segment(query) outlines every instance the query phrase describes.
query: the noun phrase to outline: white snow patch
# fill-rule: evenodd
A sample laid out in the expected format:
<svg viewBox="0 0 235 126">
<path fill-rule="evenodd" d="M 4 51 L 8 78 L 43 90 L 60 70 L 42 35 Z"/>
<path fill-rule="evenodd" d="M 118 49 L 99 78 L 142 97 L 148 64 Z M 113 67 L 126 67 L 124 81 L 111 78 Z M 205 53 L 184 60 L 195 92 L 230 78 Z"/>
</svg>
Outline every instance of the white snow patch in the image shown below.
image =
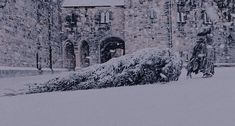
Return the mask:
<svg viewBox="0 0 235 126">
<path fill-rule="evenodd" d="M 124 4 L 124 0 L 65 0 L 63 3 L 63 7 L 85 7 L 89 6 L 87 7 L 102 6 L 124 6 L 125 2 Z"/>
<path fill-rule="evenodd" d="M 28 88 L 28 85 L 26 84 L 33 83 L 44 83 L 50 80 L 59 76 L 66 75 L 70 73 L 71 72 L 62 72 L 64 73 L 54 74 L 43 75 L 33 76 L 23 77 L 7 78 L 0 78 L 0 96 L 3 96 L 5 94 L 9 94 L 17 92 L 20 92 Z"/>
</svg>

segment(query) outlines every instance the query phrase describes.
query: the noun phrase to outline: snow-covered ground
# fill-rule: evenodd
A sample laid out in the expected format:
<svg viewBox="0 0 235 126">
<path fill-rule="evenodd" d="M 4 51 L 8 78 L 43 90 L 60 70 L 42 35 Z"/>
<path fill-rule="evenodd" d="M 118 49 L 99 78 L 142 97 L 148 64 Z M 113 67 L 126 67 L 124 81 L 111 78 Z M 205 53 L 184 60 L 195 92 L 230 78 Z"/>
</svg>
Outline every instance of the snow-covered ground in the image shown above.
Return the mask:
<svg viewBox="0 0 235 126">
<path fill-rule="evenodd" d="M 216 68 L 216 75 L 212 78 L 203 79 L 196 77 L 192 79 L 185 80 L 185 72 L 179 81 L 165 84 L 147 85 L 141 86 L 125 87 L 83 91 L 63 92 L 48 93 L 31 95 L 21 95 L 13 97 L 0 97 L 0 126 L 82 126 L 235 126 L 235 68 Z"/>
<path fill-rule="evenodd" d="M 11 93 L 17 92 L 23 90 L 24 90 L 29 87 L 28 86 L 27 84 L 32 83 L 41 83 L 49 81 L 49 80 L 59 76 L 62 74 L 68 73 L 70 72 L 63 72 L 65 73 L 49 74 L 34 76 L 23 77 L 7 78 L 0 78 L 0 97 L 6 94 Z"/>
</svg>

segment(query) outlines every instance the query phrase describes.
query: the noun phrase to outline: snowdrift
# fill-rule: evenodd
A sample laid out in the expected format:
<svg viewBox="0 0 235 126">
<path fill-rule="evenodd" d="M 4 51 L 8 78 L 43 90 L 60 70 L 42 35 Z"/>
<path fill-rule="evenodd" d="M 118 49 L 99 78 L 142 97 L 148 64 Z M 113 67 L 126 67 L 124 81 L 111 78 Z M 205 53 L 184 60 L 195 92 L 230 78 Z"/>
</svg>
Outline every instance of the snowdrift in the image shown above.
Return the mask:
<svg viewBox="0 0 235 126">
<path fill-rule="evenodd" d="M 160 50 L 155 48 L 151 48 L 149 49 L 144 49 L 137 52 L 133 54 L 126 55 L 119 58 L 115 58 L 103 64 L 96 65 L 86 68 L 82 69 L 79 71 L 71 73 L 68 75 L 64 75 L 60 77 L 51 80 L 46 83 L 42 84 L 30 84 L 28 93 L 37 93 L 59 91 L 78 90 L 95 89 L 111 87 L 127 86 L 149 84 L 161 82 L 177 81 L 181 73 L 182 66 L 182 62 L 178 56 L 168 49 L 164 50 Z"/>
</svg>

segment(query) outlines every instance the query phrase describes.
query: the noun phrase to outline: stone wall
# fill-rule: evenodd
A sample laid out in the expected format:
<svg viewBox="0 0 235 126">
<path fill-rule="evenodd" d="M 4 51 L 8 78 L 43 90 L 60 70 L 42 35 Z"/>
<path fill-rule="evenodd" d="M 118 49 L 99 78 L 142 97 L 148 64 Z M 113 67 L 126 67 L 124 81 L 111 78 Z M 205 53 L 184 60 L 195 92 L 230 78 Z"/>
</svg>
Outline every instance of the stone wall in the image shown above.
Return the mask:
<svg viewBox="0 0 235 126">
<path fill-rule="evenodd" d="M 126 44 L 127 50 L 126 48 L 127 53 L 132 53 L 140 49 L 151 47 L 165 48 L 169 48 L 169 44 L 168 35 L 170 34 L 167 28 L 168 24 L 168 15 L 166 5 L 168 1 L 169 0 L 149 0 L 151 1 L 143 0 L 128 0 L 127 2 L 126 0 L 125 19 L 125 38 Z"/>
<path fill-rule="evenodd" d="M 83 42 L 87 42 L 89 46 L 90 50 L 90 61 L 91 65 L 94 64 L 100 63 L 100 44 L 106 39 L 112 37 L 116 37 L 121 39 L 124 40 L 124 9 L 121 7 L 101 7 L 97 8 L 74 8 L 76 9 L 71 8 L 67 8 L 63 9 L 63 17 L 64 21 L 63 26 L 63 30 L 66 37 L 64 39 L 66 44 L 66 40 L 73 41 L 75 48 L 77 67 L 81 66 L 81 61 L 80 56 L 81 50 L 81 46 Z M 77 26 L 76 26 L 72 28 L 67 26 L 69 22 L 66 21 L 66 17 L 68 18 L 72 16 L 72 14 L 76 15 L 77 17 Z M 106 13 L 107 12 L 110 14 L 109 23 L 101 23 L 100 21 L 100 17 L 102 12 Z"/>
<path fill-rule="evenodd" d="M 76 66 L 79 67 L 81 66 L 81 51 L 80 47 L 84 41 L 88 42 L 90 49 L 90 59 L 91 65 L 96 64 L 101 62 L 100 55 L 100 45 L 105 39 L 114 37 L 124 41 L 125 43 L 125 54 L 136 52 L 137 50 L 149 47 L 168 48 L 169 46 L 168 38 L 169 34 L 168 23 L 168 16 L 166 12 L 167 9 L 165 5 L 169 1 L 161 0 L 148 1 L 130 0 L 125 1 L 125 6 L 120 7 L 90 7 L 68 8 L 63 8 L 63 17 L 64 21 L 63 26 L 64 36 L 64 44 L 68 41 L 72 41 L 75 46 L 76 60 Z M 100 19 L 103 12 L 109 12 L 110 18 L 110 23 L 101 23 Z M 77 23 L 73 28 L 70 24 L 66 19 L 72 18 L 72 15 L 76 17 Z"/>
<path fill-rule="evenodd" d="M 81 46 L 84 41 L 88 42 L 90 49 L 90 65 L 100 63 L 100 45 L 103 40 L 110 37 L 117 37 L 121 39 L 125 42 L 125 53 L 132 53 L 140 49 L 151 47 L 166 48 L 173 47 L 173 49 L 177 51 L 185 61 L 190 58 L 195 44 L 198 38 L 197 34 L 205 28 L 209 27 L 212 29 L 213 45 L 215 47 L 216 55 L 216 62 L 235 62 L 235 54 L 234 23 L 235 19 L 234 8 L 231 2 L 229 4 L 225 2 L 223 8 L 220 8 L 218 0 L 210 0 L 206 1 L 204 0 L 125 0 L 125 5 L 122 7 L 88 7 L 66 8 L 63 9 L 64 28 L 63 31 L 65 31 L 64 38 L 65 41 L 73 41 L 75 48 L 77 67 L 81 67 Z M 66 27 L 68 24 L 65 19 L 68 15 L 76 14 L 77 24 L 71 31 L 71 27 Z M 110 22 L 106 24 L 99 23 L 100 13 L 109 11 L 111 15 Z"/>
<path fill-rule="evenodd" d="M 53 14 L 52 19 L 53 22 L 51 26 L 51 30 L 52 34 L 50 38 L 51 38 L 51 42 L 49 42 L 49 35 L 48 6 L 49 4 L 43 0 L 8 0 L 4 8 L 0 8 L 0 66 L 19 67 L 36 67 L 36 56 L 38 53 L 38 59 L 40 66 L 44 68 L 49 66 L 49 45 L 51 45 L 52 49 L 53 67 L 62 67 L 61 54 L 61 47 L 60 32 L 59 17 L 58 13 Z M 57 12 L 59 4 L 53 2 L 52 9 L 53 12 Z"/>
<path fill-rule="evenodd" d="M 61 8 L 61 4 L 62 0 L 58 0 L 49 6 L 50 1 L 40 0 L 7 0 L 7 3 L 0 10 L 0 66 L 19 67 L 36 67 L 37 65 L 46 68 L 50 67 L 50 46 L 52 50 L 52 67 L 68 67 L 65 47 L 70 42 L 73 44 L 75 53 L 76 65 L 78 67 L 82 66 L 81 55 L 81 48 L 84 43 L 88 43 L 89 49 L 86 53 L 89 53 L 89 65 L 101 63 L 101 44 L 111 38 L 112 41 L 124 41 L 125 45 L 125 54 L 132 53 L 140 49 L 149 47 L 168 48 L 173 44 L 173 49 L 179 52 L 185 60 L 189 58 L 192 52 L 192 49 L 197 39 L 196 34 L 205 27 L 211 27 L 216 55 L 216 62 L 235 62 L 235 39 L 234 35 L 235 11 L 233 1 L 203 0 L 125 0 L 125 5 L 116 7 L 92 7 L 70 8 Z M 102 23 L 100 19 L 102 15 L 100 14 L 108 12 L 109 18 L 107 23 Z M 72 18 L 72 13 L 76 20 L 76 24 L 70 25 L 67 19 Z M 184 18 L 183 21 L 179 22 L 178 12 L 182 12 Z M 204 14 L 207 14 L 207 22 L 205 22 Z"/>
<path fill-rule="evenodd" d="M 226 17 L 223 13 L 224 13 L 223 10 L 229 10 L 229 7 L 225 7 L 221 10 L 222 9 L 219 9 L 218 3 L 214 0 L 202 1 L 204 0 L 190 0 L 194 3 L 190 3 L 190 1 L 185 1 L 180 4 L 176 2 L 173 3 L 173 10 L 177 10 L 173 12 L 175 16 L 176 17 L 173 17 L 175 21 L 173 25 L 174 32 L 173 32 L 175 43 L 174 41 L 175 46 L 174 46 L 177 51 L 179 51 L 183 58 L 188 59 L 191 55 L 193 46 L 194 46 L 198 38 L 197 37 L 197 33 L 201 31 L 202 31 L 203 28 L 210 27 L 212 30 L 213 41 L 213 45 L 215 48 L 216 56 L 215 58 L 217 63 L 230 62 L 235 62 L 234 51 L 235 53 L 235 44 L 233 44 L 235 39 L 229 39 L 229 36 L 234 36 L 232 35 L 234 32 L 234 28 L 230 29 L 231 27 L 232 26 L 227 26 L 224 24 L 233 24 L 234 18 L 231 18 L 231 21 L 228 21 Z M 177 19 L 177 15 L 180 11 L 184 14 L 184 18 L 185 22 L 178 22 Z M 233 12 L 230 9 L 229 13 Z M 224 3 L 227 5 L 225 0 Z M 228 43 L 230 42 L 230 46 L 228 46 L 229 44 Z M 232 4 L 232 0 L 231 3 L 229 4 Z"/>
</svg>

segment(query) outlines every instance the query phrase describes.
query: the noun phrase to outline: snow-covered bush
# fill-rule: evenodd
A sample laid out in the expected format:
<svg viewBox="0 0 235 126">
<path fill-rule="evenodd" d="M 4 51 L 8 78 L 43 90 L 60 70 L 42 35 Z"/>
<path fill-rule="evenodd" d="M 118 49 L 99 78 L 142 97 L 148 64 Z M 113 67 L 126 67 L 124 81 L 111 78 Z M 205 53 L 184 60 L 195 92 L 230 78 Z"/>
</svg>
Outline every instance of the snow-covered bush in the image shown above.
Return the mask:
<svg viewBox="0 0 235 126">
<path fill-rule="evenodd" d="M 182 66 L 182 62 L 179 57 L 173 54 L 173 52 L 167 49 L 165 50 L 161 50 L 154 48 L 150 48 L 148 49 L 144 49 L 133 54 L 126 55 L 121 57 L 112 59 L 106 63 L 97 65 L 82 69 L 76 72 L 70 73 L 69 75 L 65 75 L 54 79 L 46 83 L 42 84 L 36 84 L 30 85 L 30 89 L 28 93 L 36 93 L 58 91 L 76 90 L 95 89 L 113 87 L 125 86 L 136 85 L 150 84 L 160 82 L 166 82 L 178 80 L 181 73 Z"/>
</svg>

